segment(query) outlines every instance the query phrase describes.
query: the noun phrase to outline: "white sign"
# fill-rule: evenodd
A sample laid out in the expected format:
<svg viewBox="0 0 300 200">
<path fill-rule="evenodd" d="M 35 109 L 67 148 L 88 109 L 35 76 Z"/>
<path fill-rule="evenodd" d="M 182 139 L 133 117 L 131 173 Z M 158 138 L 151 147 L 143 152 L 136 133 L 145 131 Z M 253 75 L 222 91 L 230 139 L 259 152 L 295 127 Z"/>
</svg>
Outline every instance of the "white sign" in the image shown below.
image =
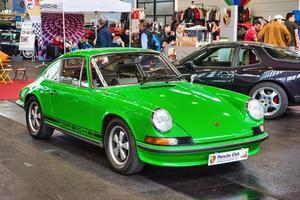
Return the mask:
<svg viewBox="0 0 300 200">
<path fill-rule="evenodd" d="M 19 50 L 22 51 L 24 50 L 29 51 L 34 51 L 35 47 L 35 35 L 33 27 L 33 24 L 30 22 L 23 22 L 22 25 L 21 33 L 20 37 Z"/>
<path fill-rule="evenodd" d="M 245 149 L 244 149 L 232 151 L 220 153 L 210 154 L 208 160 L 208 166 L 216 165 L 233 162 L 244 160 L 248 159 L 248 155 L 249 149 L 247 148 Z"/>
<path fill-rule="evenodd" d="M 238 6 L 226 6 L 221 8 L 221 28 L 220 32 L 221 36 L 221 39 L 224 39 L 228 41 L 233 42 L 237 41 L 237 37 L 238 19 Z"/>
</svg>

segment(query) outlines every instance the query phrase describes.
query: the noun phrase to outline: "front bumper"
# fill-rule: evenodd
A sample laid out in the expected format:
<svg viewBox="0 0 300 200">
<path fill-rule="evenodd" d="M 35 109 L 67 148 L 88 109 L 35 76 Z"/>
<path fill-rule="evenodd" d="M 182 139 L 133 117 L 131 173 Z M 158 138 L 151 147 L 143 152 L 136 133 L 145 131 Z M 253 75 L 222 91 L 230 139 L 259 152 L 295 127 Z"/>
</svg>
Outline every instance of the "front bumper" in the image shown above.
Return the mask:
<svg viewBox="0 0 300 200">
<path fill-rule="evenodd" d="M 207 165 L 208 161 L 209 154 L 218 153 L 245 148 L 249 148 L 249 156 L 252 156 L 259 152 L 259 146 L 262 142 L 268 138 L 268 133 L 264 133 L 257 136 L 250 137 L 227 141 L 211 143 L 186 146 L 160 146 L 137 142 L 138 153 L 139 157 L 143 162 L 159 166 L 180 167 L 188 166 Z"/>
<path fill-rule="evenodd" d="M 25 104 L 24 103 L 23 101 L 19 100 L 17 100 L 16 103 L 18 106 L 24 109 Z"/>
</svg>

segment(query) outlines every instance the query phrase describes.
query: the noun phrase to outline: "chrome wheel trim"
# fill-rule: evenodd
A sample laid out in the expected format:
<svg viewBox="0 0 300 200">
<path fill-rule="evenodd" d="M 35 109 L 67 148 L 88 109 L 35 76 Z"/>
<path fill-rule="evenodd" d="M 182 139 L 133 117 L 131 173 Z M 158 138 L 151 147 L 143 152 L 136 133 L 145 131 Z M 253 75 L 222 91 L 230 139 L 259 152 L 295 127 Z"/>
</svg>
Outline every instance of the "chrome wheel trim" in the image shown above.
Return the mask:
<svg viewBox="0 0 300 200">
<path fill-rule="evenodd" d="M 32 134 L 35 135 L 39 132 L 41 125 L 41 111 L 39 106 L 36 102 L 32 102 L 29 107 L 28 114 L 28 121 L 31 131 L 32 129 Z"/>
<path fill-rule="evenodd" d="M 260 102 L 264 107 L 265 116 L 269 116 L 273 115 L 279 111 L 281 107 L 282 103 L 282 100 L 280 95 L 274 88 L 268 87 L 263 87 L 255 91 L 255 92 L 252 97 Z M 274 102 L 275 98 L 277 98 L 278 102 Z"/>
<path fill-rule="evenodd" d="M 116 127 L 113 127 L 111 131 L 110 131 L 108 143 L 109 152 L 114 162 L 119 166 L 124 166 L 127 162 L 129 157 L 130 151 L 129 140 L 128 136 L 126 132 L 123 128 L 119 126 L 114 126 Z"/>
</svg>

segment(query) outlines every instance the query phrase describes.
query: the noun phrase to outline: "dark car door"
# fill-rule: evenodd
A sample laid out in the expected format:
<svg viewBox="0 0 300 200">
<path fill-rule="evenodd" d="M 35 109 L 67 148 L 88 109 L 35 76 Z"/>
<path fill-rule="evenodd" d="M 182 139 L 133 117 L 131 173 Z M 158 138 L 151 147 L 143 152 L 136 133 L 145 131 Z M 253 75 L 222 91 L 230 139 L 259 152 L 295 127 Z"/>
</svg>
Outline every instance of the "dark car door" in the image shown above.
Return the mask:
<svg viewBox="0 0 300 200">
<path fill-rule="evenodd" d="M 198 83 L 214 86 L 226 89 L 232 89 L 232 85 L 234 81 L 234 65 L 236 57 L 236 47 L 234 46 L 230 47 L 226 46 L 219 46 L 215 47 L 212 47 L 200 52 L 194 57 L 189 61 L 186 62 L 185 65 L 187 67 L 187 71 L 192 74 L 198 74 L 194 81 Z"/>
<path fill-rule="evenodd" d="M 262 65 L 263 61 L 261 57 L 259 55 L 264 53 L 262 52 L 258 52 L 259 48 L 254 48 L 250 46 L 240 46 L 237 51 L 237 56 L 235 70 L 235 76 L 233 84 L 232 90 L 238 92 L 245 94 L 248 94 L 249 91 L 252 86 L 262 78 L 262 74 L 265 72 L 269 71 L 270 66 L 266 66 Z"/>
</svg>

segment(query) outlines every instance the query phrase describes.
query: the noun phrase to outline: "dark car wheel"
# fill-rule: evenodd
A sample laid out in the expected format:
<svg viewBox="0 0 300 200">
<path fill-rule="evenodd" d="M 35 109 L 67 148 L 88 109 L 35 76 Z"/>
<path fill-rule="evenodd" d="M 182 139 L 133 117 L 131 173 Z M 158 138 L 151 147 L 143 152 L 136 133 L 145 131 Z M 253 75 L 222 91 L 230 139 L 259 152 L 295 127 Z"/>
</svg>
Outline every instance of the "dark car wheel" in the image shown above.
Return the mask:
<svg viewBox="0 0 300 200">
<path fill-rule="evenodd" d="M 23 57 L 27 59 L 31 59 L 34 55 L 34 52 L 32 51 L 22 51 L 22 53 Z"/>
<path fill-rule="evenodd" d="M 36 139 L 49 139 L 52 135 L 54 131 L 54 129 L 46 126 L 44 120 L 42 110 L 40 105 L 36 97 L 34 97 L 34 96 L 30 98 L 26 104 L 26 121 L 28 130 L 31 136 Z"/>
<path fill-rule="evenodd" d="M 114 118 L 108 125 L 105 132 L 105 138 L 104 144 L 107 157 L 110 163 L 114 170 L 122 174 L 128 175 L 140 172 L 144 168 L 144 163 L 140 161 L 137 154 L 136 145 L 133 135 L 130 129 L 126 123 L 122 119 Z"/>
<path fill-rule="evenodd" d="M 265 119 L 274 119 L 278 118 L 284 114 L 287 108 L 288 104 L 288 98 L 286 93 L 283 88 L 278 85 L 274 83 L 269 82 L 265 82 L 263 83 L 257 84 L 256 86 L 252 88 L 249 94 L 252 98 L 256 99 L 261 102 L 265 109 Z"/>
</svg>

